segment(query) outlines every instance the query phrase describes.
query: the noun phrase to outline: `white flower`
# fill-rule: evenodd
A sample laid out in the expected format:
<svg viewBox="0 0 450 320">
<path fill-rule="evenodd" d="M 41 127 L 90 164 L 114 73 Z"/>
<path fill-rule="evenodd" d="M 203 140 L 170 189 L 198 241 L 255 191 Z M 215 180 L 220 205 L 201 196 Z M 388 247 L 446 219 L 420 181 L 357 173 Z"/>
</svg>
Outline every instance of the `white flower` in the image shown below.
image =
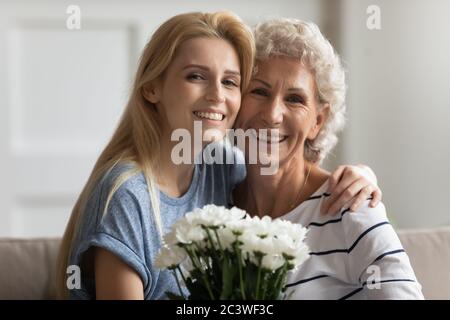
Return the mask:
<svg viewBox="0 0 450 320">
<path fill-rule="evenodd" d="M 277 235 L 286 235 L 286 236 L 291 238 L 294 242 L 303 242 L 308 231 L 308 229 L 303 227 L 302 225 L 298 224 L 291 223 L 290 221 L 280 219 L 277 219 L 273 220 L 273 228 L 276 232 Z M 278 232 L 281 231 L 283 232 Z"/>
<path fill-rule="evenodd" d="M 292 268 L 295 270 L 308 259 L 310 258 L 309 249 L 305 244 L 302 245 L 297 247 L 297 249 L 295 253 L 295 258 L 290 262 L 292 263 L 294 267 Z"/>
<path fill-rule="evenodd" d="M 229 210 L 224 207 L 220 206 L 211 205 L 207 205 L 200 209 L 198 208 L 193 211 L 186 214 L 185 219 L 192 225 L 202 225 L 208 227 L 214 227 L 223 226 L 228 223 L 233 221 L 237 221 L 241 219 L 246 215 L 245 211 L 235 208 Z"/>
<path fill-rule="evenodd" d="M 261 264 L 263 268 L 270 270 L 276 270 L 282 266 L 285 262 L 285 260 L 281 255 L 277 254 L 273 254 L 271 255 L 267 255 L 262 258 Z"/>
<path fill-rule="evenodd" d="M 272 237 L 266 237 L 262 238 L 258 235 L 254 233 L 247 232 L 239 239 L 243 242 L 242 247 L 242 251 L 251 253 L 254 252 L 259 252 L 263 254 L 269 254 L 273 253 L 273 241 Z"/>
<path fill-rule="evenodd" d="M 200 209 L 196 209 L 188 213 L 173 225 L 170 232 L 164 236 L 165 245 L 155 260 L 156 267 L 172 269 L 179 266 L 185 278 L 200 274 L 193 271 L 198 268 L 202 275 L 215 274 L 219 277 L 207 277 L 212 285 L 218 285 L 214 279 L 222 279 L 222 275 L 216 273 L 225 272 L 229 267 L 222 269 L 223 263 L 230 257 L 233 261 L 239 256 L 242 261 L 241 265 L 237 262 L 232 268 L 245 268 L 239 271 L 246 274 L 249 263 L 267 270 L 282 272 L 279 268 L 284 267 L 288 269 L 297 268 L 309 257 L 308 248 L 304 241 L 308 229 L 300 225 L 279 219 L 273 220 L 268 216 L 260 217 L 251 217 L 242 210 L 235 208 L 229 209 L 212 205 L 208 205 Z M 202 286 L 206 280 L 192 279 L 196 285 Z M 259 292 L 254 283 L 249 285 Z M 231 296 L 235 296 L 236 291 L 232 291 Z M 230 274 L 238 275 L 237 270 Z"/>
<path fill-rule="evenodd" d="M 246 232 L 251 233 L 257 235 L 261 237 L 266 237 L 271 236 L 274 232 L 273 227 L 272 220 L 269 216 L 265 216 L 262 218 L 255 216 L 256 217 L 246 219 Z"/>
<path fill-rule="evenodd" d="M 155 259 L 154 264 L 158 269 L 171 268 L 178 266 L 183 260 L 185 260 L 187 256 L 185 251 L 181 248 L 177 246 L 164 246 L 160 251 L 159 255 Z"/>
<path fill-rule="evenodd" d="M 187 220 L 181 219 L 174 224 L 171 232 L 170 232 L 164 236 L 164 242 L 169 245 L 174 245 L 178 243 L 189 244 L 193 242 L 200 242 L 206 238 L 206 234 L 200 225 L 190 225 Z"/>
<path fill-rule="evenodd" d="M 219 237 L 220 244 L 223 250 L 226 250 L 233 251 L 233 244 L 236 240 L 236 236 L 233 232 L 232 228 L 225 227 L 227 228 L 221 228 L 217 230 L 217 234 Z"/>
</svg>

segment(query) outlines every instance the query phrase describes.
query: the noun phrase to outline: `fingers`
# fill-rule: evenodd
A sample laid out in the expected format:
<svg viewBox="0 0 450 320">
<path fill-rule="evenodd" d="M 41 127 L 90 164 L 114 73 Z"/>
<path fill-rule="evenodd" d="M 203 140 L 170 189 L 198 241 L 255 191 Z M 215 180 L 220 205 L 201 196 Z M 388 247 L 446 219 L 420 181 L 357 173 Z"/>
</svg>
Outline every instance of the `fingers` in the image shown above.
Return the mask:
<svg viewBox="0 0 450 320">
<path fill-rule="evenodd" d="M 349 206 L 351 211 L 355 211 L 359 209 L 363 203 L 365 201 L 366 201 L 369 196 L 372 192 L 373 191 L 373 187 L 372 185 L 368 185 L 362 189 L 357 196 L 350 200 Z"/>
<path fill-rule="evenodd" d="M 366 179 L 362 178 L 356 180 L 350 179 L 346 181 L 342 180 L 336 188 L 334 192 L 333 199 L 331 195 L 330 200 L 332 203 L 327 212 L 332 214 L 336 213 L 343 207 L 347 204 L 362 190 L 368 186 Z"/>
<path fill-rule="evenodd" d="M 336 200 L 340 198 L 343 191 L 347 189 L 352 183 L 361 177 L 349 166 L 341 166 L 330 176 L 330 185 L 334 184 L 335 185 L 329 188 L 329 193 L 331 194 L 323 203 L 321 212 L 328 213 L 337 213 L 331 210 L 332 206 L 335 204 Z M 333 209 L 334 211 L 336 206 L 335 205 Z M 345 203 L 338 203 L 342 205 Z M 364 184 L 361 188 L 365 186 Z"/>
<path fill-rule="evenodd" d="M 342 177 L 344 172 L 346 168 L 346 166 L 339 166 L 332 174 L 329 178 L 328 194 L 329 193 L 331 193 L 338 183 Z"/>
<path fill-rule="evenodd" d="M 342 181 L 343 177 L 345 178 L 345 174 L 348 174 L 347 166 L 339 166 L 332 174 L 329 178 L 329 184 L 327 192 L 331 195 L 323 201 L 321 207 L 321 212 L 325 214 L 329 213 L 331 206 L 335 201 L 342 191 L 340 191 L 350 184 L 346 178 Z M 343 188 L 342 184 L 346 184 Z M 336 190 L 336 186 L 339 188 Z"/>
<path fill-rule="evenodd" d="M 323 213 L 336 214 L 342 207 L 348 208 L 352 211 L 355 211 L 360 208 L 363 203 L 371 194 L 372 198 L 369 204 L 370 207 L 375 207 L 381 201 L 382 193 L 378 186 L 363 176 L 360 171 L 359 167 L 346 165 L 344 166 L 339 166 L 332 174 L 329 179 L 328 193 L 330 193 L 330 196 L 322 202 L 321 211 Z"/>
<path fill-rule="evenodd" d="M 378 205 L 382 198 L 382 193 L 379 187 L 376 186 L 371 194 L 371 195 L 373 199 L 370 201 L 369 206 L 371 207 L 375 207 Z"/>
</svg>

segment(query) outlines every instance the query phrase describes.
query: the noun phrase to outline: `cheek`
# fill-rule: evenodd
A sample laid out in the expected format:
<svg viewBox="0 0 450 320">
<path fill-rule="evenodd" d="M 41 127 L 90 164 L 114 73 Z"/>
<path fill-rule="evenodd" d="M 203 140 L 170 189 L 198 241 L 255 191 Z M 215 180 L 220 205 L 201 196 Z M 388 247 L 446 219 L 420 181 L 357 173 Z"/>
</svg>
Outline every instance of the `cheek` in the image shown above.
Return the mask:
<svg viewBox="0 0 450 320">
<path fill-rule="evenodd" d="M 229 98 L 228 109 L 229 114 L 230 118 L 231 118 L 235 119 L 237 115 L 240 110 L 241 106 L 241 94 L 235 94 Z"/>
<path fill-rule="evenodd" d="M 257 116 L 259 112 L 263 107 L 261 101 L 258 101 L 258 100 L 251 97 L 248 97 L 243 99 L 241 108 L 240 112 L 240 116 L 242 114 L 243 121 L 247 122 L 248 121 L 252 119 L 253 117 Z"/>
<path fill-rule="evenodd" d="M 311 122 L 304 118 L 300 117 L 293 117 L 292 121 L 288 124 L 293 132 L 296 132 L 297 138 L 303 141 L 307 139 L 309 134 L 311 130 Z"/>
<path fill-rule="evenodd" d="M 236 112 L 240 110 L 242 101 L 242 96 L 240 92 L 239 92 L 235 94 L 233 100 L 234 110 L 236 110 Z"/>
</svg>

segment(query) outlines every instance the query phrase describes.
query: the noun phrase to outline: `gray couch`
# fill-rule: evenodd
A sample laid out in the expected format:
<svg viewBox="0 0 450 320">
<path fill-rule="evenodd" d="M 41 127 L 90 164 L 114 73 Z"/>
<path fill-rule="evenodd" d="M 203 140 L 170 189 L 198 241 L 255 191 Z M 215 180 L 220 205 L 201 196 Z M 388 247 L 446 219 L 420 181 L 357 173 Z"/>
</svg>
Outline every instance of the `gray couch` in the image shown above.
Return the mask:
<svg viewBox="0 0 450 320">
<path fill-rule="evenodd" d="M 55 260 L 60 239 L 0 239 L 0 299 L 55 299 L 54 284 Z M 433 229 L 397 231 L 410 258 L 417 277 L 422 285 L 424 294 L 427 299 L 450 299 L 450 227 Z"/>
</svg>

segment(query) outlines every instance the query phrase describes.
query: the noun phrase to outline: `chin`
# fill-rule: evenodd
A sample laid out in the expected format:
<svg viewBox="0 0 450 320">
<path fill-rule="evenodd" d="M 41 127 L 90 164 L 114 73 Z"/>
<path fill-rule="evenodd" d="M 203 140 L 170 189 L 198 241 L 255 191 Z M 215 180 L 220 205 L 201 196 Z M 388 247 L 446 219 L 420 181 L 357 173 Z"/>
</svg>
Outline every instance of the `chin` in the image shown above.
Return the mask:
<svg viewBox="0 0 450 320">
<path fill-rule="evenodd" d="M 222 140 L 224 138 L 225 134 L 225 130 L 221 130 L 216 128 L 206 128 L 203 133 L 203 140 L 205 143 L 209 143 Z"/>
</svg>

